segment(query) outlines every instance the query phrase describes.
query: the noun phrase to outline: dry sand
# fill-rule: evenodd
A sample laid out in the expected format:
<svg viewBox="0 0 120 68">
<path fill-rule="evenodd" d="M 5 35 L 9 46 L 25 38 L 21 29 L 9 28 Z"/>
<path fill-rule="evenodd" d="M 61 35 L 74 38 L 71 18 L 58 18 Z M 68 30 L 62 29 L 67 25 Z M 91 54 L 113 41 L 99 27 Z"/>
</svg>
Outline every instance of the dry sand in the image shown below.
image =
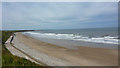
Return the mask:
<svg viewBox="0 0 120 68">
<path fill-rule="evenodd" d="M 118 64 L 118 50 L 113 49 L 97 48 L 85 47 L 81 46 L 77 47 L 80 49 L 76 50 L 73 50 L 58 46 L 38 40 L 32 38 L 24 35 L 20 33 L 17 33 L 16 38 L 17 39 L 19 40 L 19 43 L 17 44 L 21 43 L 25 45 L 25 46 L 31 48 L 29 49 L 34 49 L 33 51 L 33 53 L 35 49 L 37 52 L 35 53 L 39 52 L 46 55 L 57 58 L 61 60 L 64 60 L 67 65 L 67 61 L 68 63 L 68 65 L 83 66 L 117 66 Z M 62 62 L 64 65 L 64 62 L 63 61 L 59 61 L 57 62 Z M 54 61 L 54 59 L 53 59 L 49 61 Z M 43 62 L 44 62 L 44 60 L 40 61 Z M 57 66 L 59 66 L 58 64 Z M 15 43 L 15 40 L 14 41 Z M 22 49 L 22 46 L 21 47 Z"/>
</svg>

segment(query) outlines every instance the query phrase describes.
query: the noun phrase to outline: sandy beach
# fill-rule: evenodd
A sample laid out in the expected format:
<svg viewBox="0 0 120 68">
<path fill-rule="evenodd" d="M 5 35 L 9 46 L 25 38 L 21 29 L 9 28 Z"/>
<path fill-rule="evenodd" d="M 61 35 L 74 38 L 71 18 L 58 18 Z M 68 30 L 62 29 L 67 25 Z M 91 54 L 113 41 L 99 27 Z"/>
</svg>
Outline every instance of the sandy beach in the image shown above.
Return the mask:
<svg viewBox="0 0 120 68">
<path fill-rule="evenodd" d="M 30 55 L 34 57 L 34 56 L 38 56 L 39 55 L 40 57 L 39 57 L 35 58 L 37 59 L 41 62 L 45 63 L 48 62 L 47 65 L 56 66 L 117 66 L 118 64 L 118 50 L 114 49 L 98 48 L 87 47 L 79 46 L 77 50 L 68 49 L 63 47 L 58 46 L 48 43 L 40 41 L 41 40 L 34 39 L 30 37 L 24 35 L 20 33 L 16 33 L 16 36 L 13 42 L 14 46 L 22 50 Z M 46 60 L 45 58 L 47 56 L 50 56 L 50 60 Z M 45 57 L 42 57 L 41 56 L 44 55 Z M 30 51 L 31 49 L 31 53 Z M 23 45 L 25 46 L 22 46 Z M 44 59 L 41 59 L 42 58 Z"/>
</svg>

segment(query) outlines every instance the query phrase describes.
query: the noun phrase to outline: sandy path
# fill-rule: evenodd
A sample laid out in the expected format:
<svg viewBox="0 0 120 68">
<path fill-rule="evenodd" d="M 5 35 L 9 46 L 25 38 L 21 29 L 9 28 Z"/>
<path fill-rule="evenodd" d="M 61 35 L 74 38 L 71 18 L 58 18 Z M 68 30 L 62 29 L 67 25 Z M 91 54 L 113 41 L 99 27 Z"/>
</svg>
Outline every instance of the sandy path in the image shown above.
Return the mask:
<svg viewBox="0 0 120 68">
<path fill-rule="evenodd" d="M 37 55 L 38 53 L 39 57 L 37 57 L 39 61 L 46 63 L 47 61 L 49 65 L 55 65 L 54 63 L 55 61 L 56 63 L 55 59 L 49 60 L 48 59 L 46 60 L 45 58 L 41 60 L 40 59 L 41 56 L 42 56 L 42 54 L 48 55 L 52 57 L 55 57 L 61 59 L 60 61 L 58 61 L 57 62 L 59 63 L 55 64 L 59 66 L 60 65 L 64 66 L 63 65 L 64 63 L 65 67 L 67 65 L 85 66 L 117 66 L 118 64 L 118 51 L 116 50 L 110 49 L 100 48 L 96 48 L 84 47 L 80 46 L 78 50 L 73 50 L 61 47 L 51 44 L 37 40 L 23 35 L 21 33 L 17 33 L 16 38 L 16 39 L 20 40 L 18 41 L 20 42 L 15 45 L 20 46 L 19 48 L 22 49 L 22 47 L 26 46 L 26 50 L 27 48 L 27 47 L 32 50 L 31 55 L 35 56 L 36 53 Z M 23 43 L 24 45 L 25 46 L 16 45 L 20 43 Z M 49 62 L 52 61 L 53 63 Z M 61 60 L 65 60 L 63 61 L 61 61 Z M 28 51 L 27 49 L 26 51 Z M 28 53 L 30 53 L 29 51 Z"/>
</svg>

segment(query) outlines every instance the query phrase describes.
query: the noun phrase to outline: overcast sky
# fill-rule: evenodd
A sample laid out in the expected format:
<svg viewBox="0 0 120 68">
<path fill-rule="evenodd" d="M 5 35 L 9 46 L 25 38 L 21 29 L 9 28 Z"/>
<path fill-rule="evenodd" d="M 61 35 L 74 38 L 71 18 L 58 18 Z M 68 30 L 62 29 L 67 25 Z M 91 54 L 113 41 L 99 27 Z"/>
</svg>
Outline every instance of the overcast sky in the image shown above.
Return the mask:
<svg viewBox="0 0 120 68">
<path fill-rule="evenodd" d="M 4 30 L 13 29 L 13 30 L 16 29 L 68 29 L 85 28 L 92 28 L 109 27 L 117 27 L 118 25 L 117 19 L 118 15 L 118 7 L 117 2 L 63 2 L 65 3 L 60 2 L 56 3 L 58 2 L 49 3 L 51 2 L 20 2 L 4 2 L 2 5 L 2 21 L 3 19 L 2 25 Z"/>
</svg>

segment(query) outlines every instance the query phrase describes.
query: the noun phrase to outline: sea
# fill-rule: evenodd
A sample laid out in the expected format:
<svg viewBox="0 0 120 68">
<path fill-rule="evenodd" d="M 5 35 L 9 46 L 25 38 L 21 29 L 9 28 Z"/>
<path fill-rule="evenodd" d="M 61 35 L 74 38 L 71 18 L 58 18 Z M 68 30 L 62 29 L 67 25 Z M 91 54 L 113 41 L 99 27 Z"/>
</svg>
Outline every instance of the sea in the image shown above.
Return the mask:
<svg viewBox="0 0 120 68">
<path fill-rule="evenodd" d="M 118 49 L 118 46 L 120 38 L 118 35 L 118 28 L 116 27 L 112 27 L 110 28 L 94 28 L 78 29 L 55 29 L 39 30 L 31 31 L 27 32 L 23 32 L 24 35 L 29 36 L 36 39 L 46 42 L 60 46 L 72 49 L 78 49 L 78 46 L 84 46 L 88 47 L 103 48 Z"/>
</svg>

